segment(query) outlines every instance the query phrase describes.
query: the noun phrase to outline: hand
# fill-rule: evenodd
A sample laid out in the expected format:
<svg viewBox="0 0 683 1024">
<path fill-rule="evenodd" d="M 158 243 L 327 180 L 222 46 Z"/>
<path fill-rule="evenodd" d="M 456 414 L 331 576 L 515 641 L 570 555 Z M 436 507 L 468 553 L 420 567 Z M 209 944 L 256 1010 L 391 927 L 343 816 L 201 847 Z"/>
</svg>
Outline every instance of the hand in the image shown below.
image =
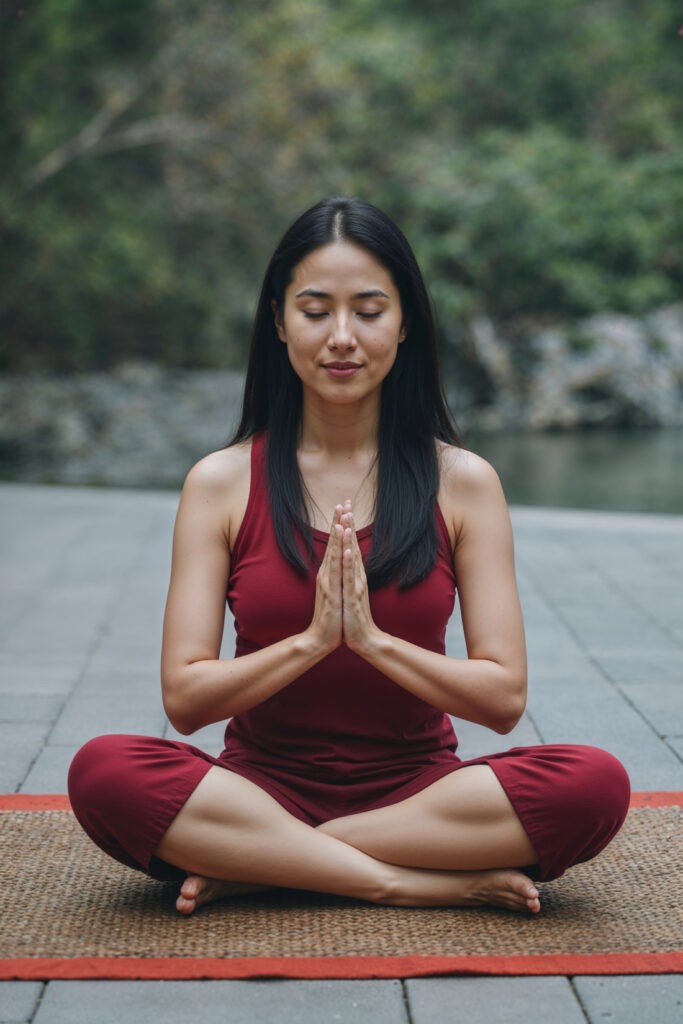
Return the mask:
<svg viewBox="0 0 683 1024">
<path fill-rule="evenodd" d="M 317 646 L 321 646 L 327 655 L 342 643 L 342 549 L 343 529 L 340 522 L 346 506 L 336 505 L 327 548 L 316 578 L 316 596 L 313 617 L 307 632 Z"/>
<path fill-rule="evenodd" d="M 343 591 L 342 616 L 343 639 L 349 648 L 362 655 L 371 645 L 373 640 L 380 632 L 373 620 L 370 606 L 367 579 L 359 546 L 350 502 L 346 502 L 340 520 L 343 529 L 342 544 L 342 587 Z"/>
</svg>

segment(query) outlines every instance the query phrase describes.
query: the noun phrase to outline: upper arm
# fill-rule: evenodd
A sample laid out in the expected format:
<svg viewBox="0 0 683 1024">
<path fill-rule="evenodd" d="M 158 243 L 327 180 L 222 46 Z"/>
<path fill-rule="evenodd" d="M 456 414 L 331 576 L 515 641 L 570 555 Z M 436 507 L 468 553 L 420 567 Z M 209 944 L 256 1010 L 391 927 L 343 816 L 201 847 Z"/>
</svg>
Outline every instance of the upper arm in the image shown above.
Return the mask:
<svg viewBox="0 0 683 1024">
<path fill-rule="evenodd" d="M 165 692 L 172 683 L 178 669 L 199 660 L 218 658 L 224 625 L 226 593 L 230 567 L 230 545 L 241 496 L 245 485 L 244 474 L 249 475 L 242 451 L 228 449 L 213 454 L 200 461 L 188 474 L 182 492 L 174 530 L 171 576 L 164 620 L 162 652 L 162 686 Z"/>
<path fill-rule="evenodd" d="M 447 447 L 442 454 L 442 497 L 453 528 L 455 572 L 468 657 L 492 660 L 510 670 L 520 685 L 526 685 L 526 659 L 524 630 L 515 574 L 513 537 L 508 509 L 498 476 L 486 461 L 467 451 Z"/>
</svg>

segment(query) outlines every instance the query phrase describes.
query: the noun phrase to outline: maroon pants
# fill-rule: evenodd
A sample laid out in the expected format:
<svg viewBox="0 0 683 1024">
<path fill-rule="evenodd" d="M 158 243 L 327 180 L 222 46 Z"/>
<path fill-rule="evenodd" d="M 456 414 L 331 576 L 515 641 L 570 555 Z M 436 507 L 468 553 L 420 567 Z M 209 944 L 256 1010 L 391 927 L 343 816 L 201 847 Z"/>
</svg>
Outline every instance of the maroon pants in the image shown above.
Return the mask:
<svg viewBox="0 0 683 1024">
<path fill-rule="evenodd" d="M 381 774 L 342 785 L 312 777 L 293 776 L 285 770 L 265 772 L 254 765 L 232 760 L 226 751 L 218 759 L 186 743 L 142 736 L 112 735 L 92 739 L 75 755 L 69 774 L 69 793 L 74 813 L 85 831 L 100 848 L 118 861 L 159 878 L 184 877 L 184 873 L 153 856 L 168 827 L 211 766 L 225 767 L 260 786 L 297 818 L 313 826 L 333 818 L 393 804 L 421 790 L 452 771 L 474 764 L 489 764 L 504 789 L 538 857 L 531 873 L 542 881 L 556 878 L 572 865 L 596 857 L 621 827 L 628 809 L 630 786 L 624 767 L 610 754 L 594 747 L 575 745 L 547 745 L 522 747 L 465 762 L 457 759 L 412 767 L 399 778 Z"/>
</svg>

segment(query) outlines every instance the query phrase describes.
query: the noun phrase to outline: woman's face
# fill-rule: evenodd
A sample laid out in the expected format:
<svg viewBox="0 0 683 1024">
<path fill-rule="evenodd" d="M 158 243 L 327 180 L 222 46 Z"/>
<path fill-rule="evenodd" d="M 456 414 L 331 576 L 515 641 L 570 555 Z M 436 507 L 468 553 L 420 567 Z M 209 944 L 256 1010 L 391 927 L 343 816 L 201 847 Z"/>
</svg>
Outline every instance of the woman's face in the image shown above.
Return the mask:
<svg viewBox="0 0 683 1024">
<path fill-rule="evenodd" d="M 361 400 L 379 389 L 395 360 L 399 344 L 405 339 L 405 330 L 399 293 L 388 270 L 366 249 L 349 242 L 334 242 L 312 251 L 297 265 L 285 294 L 284 310 L 275 308 L 275 322 L 279 338 L 287 347 L 290 363 L 302 382 L 304 390 L 335 403 L 348 403 Z"/>
</svg>

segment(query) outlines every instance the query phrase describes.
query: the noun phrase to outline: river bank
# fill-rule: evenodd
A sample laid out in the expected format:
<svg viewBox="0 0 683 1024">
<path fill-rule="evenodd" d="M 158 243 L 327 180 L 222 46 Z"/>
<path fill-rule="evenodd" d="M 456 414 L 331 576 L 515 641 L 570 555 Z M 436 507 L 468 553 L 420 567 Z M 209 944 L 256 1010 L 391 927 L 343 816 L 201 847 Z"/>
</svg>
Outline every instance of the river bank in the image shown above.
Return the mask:
<svg viewBox="0 0 683 1024">
<path fill-rule="evenodd" d="M 114 373 L 63 377 L 43 375 L 0 377 L 0 479 L 61 484 L 179 489 L 190 466 L 205 454 L 226 444 L 234 429 L 241 405 L 243 374 L 229 371 L 172 371 L 149 364 L 127 364 Z M 514 504 L 681 513 L 683 509 L 683 427 L 660 428 L 541 430 L 502 429 L 488 406 L 479 416 L 471 410 L 459 418 L 466 445 L 490 460 L 500 474 L 509 500 Z"/>
</svg>

